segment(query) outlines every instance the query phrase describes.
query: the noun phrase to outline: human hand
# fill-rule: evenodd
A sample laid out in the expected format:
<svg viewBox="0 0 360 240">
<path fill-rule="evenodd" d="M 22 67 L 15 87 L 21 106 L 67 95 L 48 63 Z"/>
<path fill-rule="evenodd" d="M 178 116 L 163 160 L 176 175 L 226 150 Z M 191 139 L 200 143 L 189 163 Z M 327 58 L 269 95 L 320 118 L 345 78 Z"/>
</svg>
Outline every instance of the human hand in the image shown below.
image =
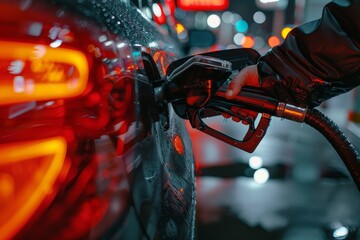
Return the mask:
<svg viewBox="0 0 360 240">
<path fill-rule="evenodd" d="M 247 86 L 260 87 L 260 85 L 258 79 L 258 73 L 257 66 L 255 65 L 251 65 L 244 68 L 236 75 L 234 79 L 232 79 L 229 85 L 225 94 L 226 99 L 232 99 L 236 97 L 240 92 L 242 87 L 246 85 Z M 237 107 L 232 107 L 231 111 L 242 115 L 254 119 L 256 118 L 258 113 L 254 111 L 241 109 Z M 240 120 L 239 118 L 233 117 L 232 116 L 233 121 L 239 122 Z M 229 118 L 230 116 L 231 115 L 225 114 L 222 115 L 226 118 Z M 242 120 L 243 124 L 247 124 L 247 122 Z"/>
<path fill-rule="evenodd" d="M 256 87 L 260 87 L 260 85 L 258 79 L 258 73 L 257 66 L 255 65 L 251 65 L 242 69 L 231 81 L 229 85 L 225 94 L 226 99 L 232 99 L 236 97 L 240 92 L 242 87 L 246 85 Z"/>
</svg>

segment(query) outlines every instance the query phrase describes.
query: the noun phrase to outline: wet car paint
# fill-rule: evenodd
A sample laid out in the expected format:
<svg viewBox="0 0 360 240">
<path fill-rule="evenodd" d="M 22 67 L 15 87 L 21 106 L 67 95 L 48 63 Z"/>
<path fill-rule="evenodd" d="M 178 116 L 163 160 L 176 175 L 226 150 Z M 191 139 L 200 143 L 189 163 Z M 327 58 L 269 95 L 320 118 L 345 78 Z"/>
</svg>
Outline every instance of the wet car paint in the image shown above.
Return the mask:
<svg viewBox="0 0 360 240">
<path fill-rule="evenodd" d="M 102 69 L 91 69 L 86 93 L 78 99 L 62 100 L 60 99 L 19 103 L 16 107 L 29 108 L 11 119 L 7 113 L 14 110 L 14 105 L 1 106 L 0 112 L 2 112 L 1 143 L 24 141 L 60 135 L 67 137 L 67 158 L 68 169 L 57 186 L 58 190 L 46 197 L 47 205 L 38 210 L 26 221 L 14 237 L 16 239 L 32 238 L 64 239 L 95 239 L 102 238 L 125 239 L 191 239 L 194 233 L 195 197 L 193 158 L 190 141 L 183 120 L 177 117 L 171 108 L 164 115 L 159 111 L 153 95 L 154 76 L 164 77 L 167 66 L 182 54 L 178 47 L 165 32 L 144 18 L 136 8 L 126 1 L 17 1 L 3 3 L 11 6 L 14 16 L 3 14 L 0 23 L 8 32 L 3 31 L 0 37 L 12 40 L 25 39 L 43 45 L 49 44 L 60 37 L 51 38 L 51 32 L 66 30 L 74 40 L 71 44 L 85 52 L 90 61 L 101 63 Z M 153 77 L 144 66 L 144 56 L 153 60 L 156 66 L 150 65 L 151 70 L 155 72 Z M 34 29 L 34 26 L 44 26 L 37 37 L 22 29 Z M 96 80 L 98 72 L 105 72 L 104 79 Z M 14 28 L 8 28 L 3 22 L 16 24 Z M 17 22 L 18 16 L 27 21 Z M 109 79 L 113 85 L 107 85 Z"/>
</svg>

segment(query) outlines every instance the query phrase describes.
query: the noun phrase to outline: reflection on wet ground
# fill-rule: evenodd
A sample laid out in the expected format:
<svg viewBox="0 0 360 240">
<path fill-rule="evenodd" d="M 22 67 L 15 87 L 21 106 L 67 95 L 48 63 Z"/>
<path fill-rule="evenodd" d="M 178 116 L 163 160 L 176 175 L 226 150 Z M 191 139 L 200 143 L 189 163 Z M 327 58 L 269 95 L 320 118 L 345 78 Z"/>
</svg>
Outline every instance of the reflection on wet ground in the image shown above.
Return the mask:
<svg viewBox="0 0 360 240">
<path fill-rule="evenodd" d="M 295 240 L 360 239 L 360 193 L 350 179 L 347 170 L 335 151 L 323 136 L 309 126 L 284 120 L 273 118 L 267 134 L 255 152 L 250 154 L 222 144 L 216 140 L 210 139 L 202 133 L 191 132 L 198 169 L 197 174 L 197 240 L 225 239 L 230 240 L 267 240 Z M 356 147 L 360 150 L 360 127 L 347 120 L 348 112 L 352 105 L 351 100 L 351 93 L 330 100 L 320 110 L 336 122 L 350 138 Z M 225 131 L 236 131 L 236 126 L 224 127 Z"/>
</svg>

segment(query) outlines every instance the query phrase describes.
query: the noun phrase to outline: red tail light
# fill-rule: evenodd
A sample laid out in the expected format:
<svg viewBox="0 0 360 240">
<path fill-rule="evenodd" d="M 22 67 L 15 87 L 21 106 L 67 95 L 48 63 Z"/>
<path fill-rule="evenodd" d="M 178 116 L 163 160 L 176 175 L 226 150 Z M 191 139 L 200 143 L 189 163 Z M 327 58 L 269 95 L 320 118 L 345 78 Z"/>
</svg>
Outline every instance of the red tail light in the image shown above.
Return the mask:
<svg viewBox="0 0 360 240">
<path fill-rule="evenodd" d="M 33 43 L 29 43 L 9 41 L 0 41 L 0 65 L 5 67 L 0 72 L 2 79 L 0 91 L 0 104 L 6 104 L 37 100 L 47 100 L 51 99 L 72 97 L 80 94 L 84 91 L 88 77 L 88 64 L 85 55 L 81 52 L 76 50 L 64 48 L 53 48 L 49 46 Z"/>
<path fill-rule="evenodd" d="M 39 206 L 50 192 L 55 191 L 54 185 L 61 173 L 66 173 L 67 166 L 64 164 L 66 151 L 66 142 L 61 138 L 48 139 L 7 144 L 0 144 L 0 154 L 2 157 L 0 164 L 0 209 L 1 213 L 0 218 L 0 231 L 3 239 L 10 239 L 26 222 L 34 213 Z"/>
<path fill-rule="evenodd" d="M 131 130 L 135 120 L 134 79 L 134 65 L 129 44 L 93 21 L 59 6 L 51 5 L 46 1 L 15 1 L 0 4 L 0 163 L 0 238 L 29 239 L 78 239 L 91 235 L 96 238 L 105 232 L 125 213 L 129 203 L 129 185 L 125 162 L 131 162 L 132 158 L 131 146 L 135 133 Z"/>
</svg>

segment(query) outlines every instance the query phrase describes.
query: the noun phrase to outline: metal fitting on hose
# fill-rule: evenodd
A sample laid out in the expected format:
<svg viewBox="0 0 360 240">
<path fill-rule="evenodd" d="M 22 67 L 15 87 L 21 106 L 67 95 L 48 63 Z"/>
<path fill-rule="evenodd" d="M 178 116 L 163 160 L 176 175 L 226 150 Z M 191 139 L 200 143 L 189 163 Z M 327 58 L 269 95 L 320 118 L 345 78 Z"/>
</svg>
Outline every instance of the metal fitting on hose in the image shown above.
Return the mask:
<svg viewBox="0 0 360 240">
<path fill-rule="evenodd" d="M 298 122 L 304 122 L 307 110 L 308 109 L 299 107 L 293 105 L 280 102 L 277 107 L 276 112 L 276 116 Z"/>
</svg>

